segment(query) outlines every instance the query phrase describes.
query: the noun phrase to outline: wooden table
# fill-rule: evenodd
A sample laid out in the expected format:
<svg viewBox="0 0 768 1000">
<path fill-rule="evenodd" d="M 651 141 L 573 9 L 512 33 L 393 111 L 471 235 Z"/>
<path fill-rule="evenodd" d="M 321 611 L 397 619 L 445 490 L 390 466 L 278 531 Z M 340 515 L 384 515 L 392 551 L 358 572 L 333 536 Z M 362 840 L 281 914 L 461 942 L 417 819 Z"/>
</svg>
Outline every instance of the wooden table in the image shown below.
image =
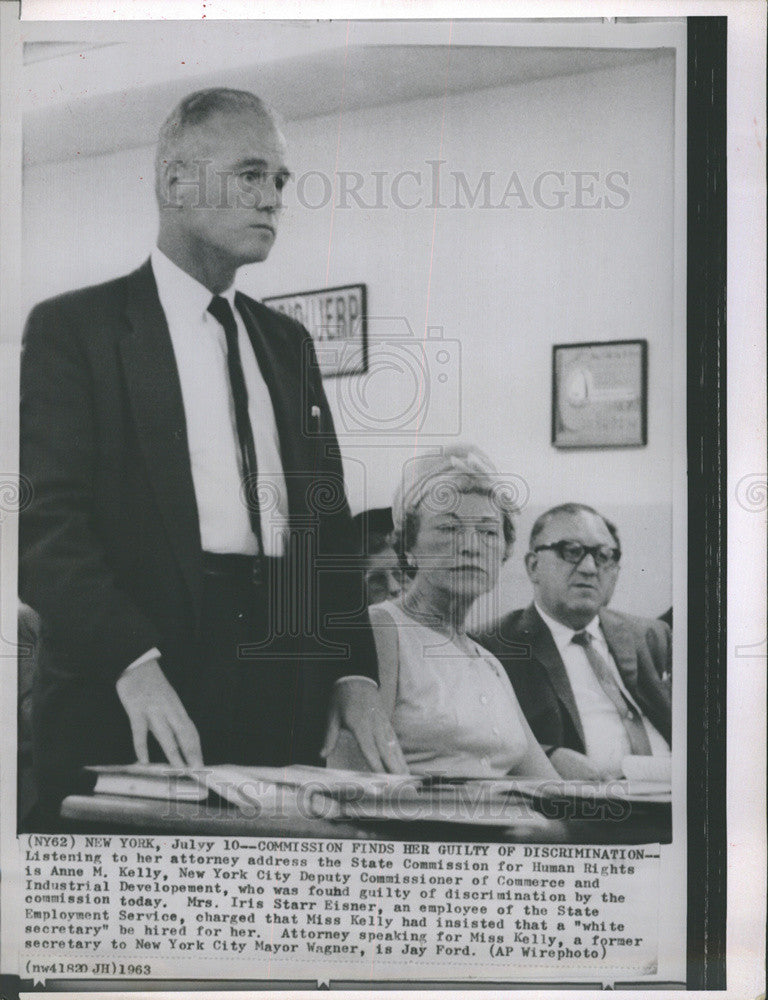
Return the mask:
<svg viewBox="0 0 768 1000">
<path fill-rule="evenodd" d="M 262 835 L 305 838 L 541 843 L 633 844 L 667 842 L 671 839 L 671 818 L 669 805 L 636 810 L 626 820 L 586 819 L 550 819 L 544 827 L 521 821 L 507 826 L 489 826 L 447 822 L 330 819 L 297 815 L 272 816 L 268 815 L 248 816 L 222 802 L 174 802 L 100 794 L 68 796 L 62 804 L 61 817 L 68 831 L 74 833 L 144 833 L 158 835 L 182 834 L 256 837 Z"/>
</svg>

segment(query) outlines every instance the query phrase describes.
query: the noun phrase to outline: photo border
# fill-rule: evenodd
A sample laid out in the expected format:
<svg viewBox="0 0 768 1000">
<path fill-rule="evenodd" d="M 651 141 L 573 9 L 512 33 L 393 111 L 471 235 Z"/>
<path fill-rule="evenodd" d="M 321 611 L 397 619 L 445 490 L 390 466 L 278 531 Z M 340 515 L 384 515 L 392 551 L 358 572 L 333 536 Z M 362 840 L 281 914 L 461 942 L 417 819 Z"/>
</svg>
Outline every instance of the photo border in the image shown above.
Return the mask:
<svg viewBox="0 0 768 1000">
<path fill-rule="evenodd" d="M 688 989 L 725 990 L 726 864 L 726 628 L 725 613 L 727 502 L 726 455 L 726 142 L 726 60 L 727 16 L 688 17 L 688 157 L 687 358 L 688 380 L 687 419 L 689 478 L 688 636 L 689 662 L 697 668 L 688 672 Z M 493 988 L 494 983 L 464 984 L 462 988 Z M 1 977 L 0 989 L 7 990 L 15 977 Z M 660 985 L 643 982 L 640 988 L 647 989 Z M 162 988 L 174 988 L 169 980 Z"/>
<path fill-rule="evenodd" d="M 687 18 L 688 44 L 687 360 L 688 522 L 688 806 L 688 946 L 687 988 L 693 990 L 724 990 L 726 986 L 726 862 L 726 679 L 727 641 L 726 616 L 727 467 L 726 456 L 726 281 L 727 225 L 726 128 L 727 16 L 698 16 Z"/>
</svg>

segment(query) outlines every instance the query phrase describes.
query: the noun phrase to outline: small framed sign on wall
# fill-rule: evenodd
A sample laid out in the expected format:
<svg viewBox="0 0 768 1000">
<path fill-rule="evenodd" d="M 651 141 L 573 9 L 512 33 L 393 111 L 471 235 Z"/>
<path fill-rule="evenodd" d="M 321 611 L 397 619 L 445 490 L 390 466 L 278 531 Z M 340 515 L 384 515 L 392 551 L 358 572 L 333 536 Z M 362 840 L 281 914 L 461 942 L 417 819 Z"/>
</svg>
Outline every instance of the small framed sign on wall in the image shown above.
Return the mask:
<svg viewBox="0 0 768 1000">
<path fill-rule="evenodd" d="M 295 319 L 307 328 L 314 341 L 321 373 L 325 377 L 359 374 L 366 371 L 368 365 L 366 284 L 354 284 L 269 297 L 262 300 L 268 306 Z"/>
<path fill-rule="evenodd" d="M 552 425 L 552 444 L 558 448 L 597 448 L 642 446 L 647 444 L 647 340 L 623 340 L 619 341 L 562 344 L 553 346 Z"/>
</svg>

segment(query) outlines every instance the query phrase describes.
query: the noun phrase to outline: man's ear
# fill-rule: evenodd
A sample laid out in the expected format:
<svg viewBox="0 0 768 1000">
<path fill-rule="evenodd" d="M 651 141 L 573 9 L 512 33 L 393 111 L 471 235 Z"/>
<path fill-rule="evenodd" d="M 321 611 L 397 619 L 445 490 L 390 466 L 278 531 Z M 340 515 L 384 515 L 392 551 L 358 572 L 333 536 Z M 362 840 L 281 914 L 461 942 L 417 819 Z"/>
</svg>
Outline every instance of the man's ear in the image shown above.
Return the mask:
<svg viewBox="0 0 768 1000">
<path fill-rule="evenodd" d="M 538 554 L 530 551 L 525 554 L 524 560 L 528 576 L 531 581 L 536 582 L 534 577 L 538 561 Z"/>
<path fill-rule="evenodd" d="M 159 168 L 157 180 L 157 194 L 158 202 L 161 208 L 176 208 L 180 207 L 184 187 L 179 183 L 183 178 L 185 166 L 183 161 L 177 159 L 162 163 Z"/>
</svg>

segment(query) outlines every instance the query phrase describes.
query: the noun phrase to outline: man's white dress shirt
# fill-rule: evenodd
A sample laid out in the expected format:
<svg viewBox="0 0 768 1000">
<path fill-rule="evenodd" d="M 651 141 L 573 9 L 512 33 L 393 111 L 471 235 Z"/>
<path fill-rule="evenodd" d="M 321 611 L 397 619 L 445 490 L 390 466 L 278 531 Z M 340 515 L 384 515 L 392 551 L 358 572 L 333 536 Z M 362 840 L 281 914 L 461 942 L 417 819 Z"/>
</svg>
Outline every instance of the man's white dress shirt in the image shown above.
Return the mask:
<svg viewBox="0 0 768 1000">
<path fill-rule="evenodd" d="M 616 708 L 602 687 L 590 665 L 583 647 L 572 642 L 573 636 L 582 631 L 590 633 L 593 647 L 606 663 L 622 693 L 637 711 L 644 727 L 654 756 L 670 756 L 670 747 L 659 732 L 643 714 L 626 687 L 600 627 L 599 617 L 595 616 L 583 629 L 575 630 L 553 619 L 536 603 L 536 609 L 549 629 L 566 670 L 584 731 L 586 754 L 595 768 L 603 774 L 615 776 L 621 772 L 621 762 L 631 751 L 625 727 Z"/>
<path fill-rule="evenodd" d="M 178 371 L 185 415 L 192 475 L 199 517 L 202 549 L 209 552 L 251 554 L 257 553 L 257 541 L 252 531 L 243 492 L 234 404 L 229 382 L 225 333 L 220 323 L 207 311 L 212 293 L 155 247 L 150 257 L 161 304 L 167 320 Z M 282 556 L 288 521 L 288 503 L 277 428 L 269 390 L 262 375 L 240 313 L 235 307 L 233 286 L 221 295 L 228 300 L 237 324 L 239 346 L 255 446 L 259 482 L 269 500 L 260 510 L 264 555 Z"/>
</svg>

